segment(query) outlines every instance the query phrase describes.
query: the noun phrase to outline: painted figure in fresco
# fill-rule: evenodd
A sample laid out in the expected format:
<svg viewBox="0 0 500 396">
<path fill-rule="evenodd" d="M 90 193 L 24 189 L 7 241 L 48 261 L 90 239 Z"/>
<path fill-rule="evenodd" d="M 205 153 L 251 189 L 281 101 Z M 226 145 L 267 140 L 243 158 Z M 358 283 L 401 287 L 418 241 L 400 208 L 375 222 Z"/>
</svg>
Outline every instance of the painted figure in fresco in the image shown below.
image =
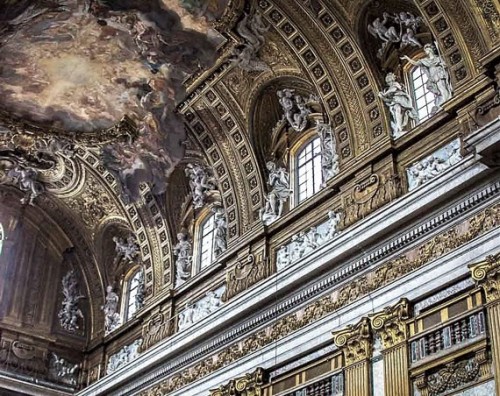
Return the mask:
<svg viewBox="0 0 500 396">
<path fill-rule="evenodd" d="M 398 82 L 394 73 L 388 73 L 385 80 L 386 80 L 387 85 L 386 89 L 378 94 L 383 101 L 389 108 L 391 115 L 391 124 L 393 135 L 395 138 L 401 136 L 410 119 L 418 120 L 418 115 L 413 105 L 411 97 L 406 91 L 403 85 Z"/>
<path fill-rule="evenodd" d="M 401 58 L 406 60 L 413 65 L 421 67 L 427 78 L 426 88 L 434 94 L 435 98 L 432 113 L 434 113 L 441 109 L 442 104 L 449 100 L 452 96 L 452 89 L 449 75 L 446 64 L 440 55 L 437 54 L 434 46 L 430 44 L 425 44 L 424 49 L 427 56 L 426 57 L 415 61 L 405 55 Z"/>
</svg>

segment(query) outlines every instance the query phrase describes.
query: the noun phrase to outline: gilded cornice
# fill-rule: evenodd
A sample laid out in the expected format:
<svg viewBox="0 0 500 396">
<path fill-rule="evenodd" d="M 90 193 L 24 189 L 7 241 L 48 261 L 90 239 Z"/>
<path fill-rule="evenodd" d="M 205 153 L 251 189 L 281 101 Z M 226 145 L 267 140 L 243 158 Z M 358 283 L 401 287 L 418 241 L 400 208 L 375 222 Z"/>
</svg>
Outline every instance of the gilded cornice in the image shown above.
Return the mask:
<svg viewBox="0 0 500 396">
<path fill-rule="evenodd" d="M 487 256 L 485 261 L 475 264 L 470 265 L 469 267 L 472 277 L 484 291 L 488 303 L 500 301 L 500 252 L 495 255 Z"/>
<path fill-rule="evenodd" d="M 341 349 L 344 355 L 346 367 L 370 358 L 372 353 L 372 341 L 371 328 L 369 319 L 365 317 L 361 319 L 361 321 L 355 325 L 348 325 L 346 329 L 334 332 L 332 334 L 334 338 L 334 342 L 337 347 Z"/>
<path fill-rule="evenodd" d="M 214 372 L 233 363 L 239 359 L 271 344 L 335 312 L 418 269 L 496 228 L 500 223 L 500 204 L 496 204 L 490 207 L 486 208 L 443 232 L 386 262 L 359 278 L 352 280 L 333 292 L 310 303 L 302 309 L 282 317 L 263 329 L 246 337 L 242 341 L 224 348 L 219 352 L 204 358 L 194 366 L 187 368 L 168 378 L 158 385 L 140 394 L 149 396 L 166 395 L 191 383 L 197 381 Z"/>
<path fill-rule="evenodd" d="M 222 385 L 216 389 L 210 390 L 210 396 L 259 396 L 263 395 L 262 388 L 264 384 L 264 377 L 265 373 L 263 369 L 259 367 L 252 373 L 248 373 L 241 377 L 229 381 L 226 385 Z"/>
<path fill-rule="evenodd" d="M 403 299 L 394 306 L 387 307 L 381 312 L 368 316 L 370 317 L 372 329 L 380 335 L 382 343 L 384 349 L 387 349 L 406 341 L 408 334 L 405 320 L 410 318 L 409 303 L 407 299 Z"/>
</svg>

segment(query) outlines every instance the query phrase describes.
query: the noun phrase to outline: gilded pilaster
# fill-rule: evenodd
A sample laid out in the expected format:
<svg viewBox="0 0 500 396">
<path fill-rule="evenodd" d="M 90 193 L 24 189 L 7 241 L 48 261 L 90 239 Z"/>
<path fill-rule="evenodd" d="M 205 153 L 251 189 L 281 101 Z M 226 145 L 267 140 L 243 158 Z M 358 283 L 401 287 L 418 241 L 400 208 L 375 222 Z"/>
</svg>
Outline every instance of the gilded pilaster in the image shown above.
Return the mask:
<svg viewBox="0 0 500 396">
<path fill-rule="evenodd" d="M 216 389 L 210 390 L 210 396 L 263 396 L 263 389 L 265 373 L 263 369 L 259 367 L 252 373 L 230 380 L 226 385 L 222 385 Z"/>
<path fill-rule="evenodd" d="M 342 350 L 345 362 L 345 386 L 346 396 L 370 396 L 370 360 L 372 352 L 372 339 L 371 335 L 370 322 L 368 318 L 362 318 L 358 324 L 354 325 L 350 325 L 344 330 L 333 332 L 335 345 Z"/>
<path fill-rule="evenodd" d="M 495 383 L 496 389 L 496 394 L 500 396 L 500 253 L 495 255 L 488 256 L 485 261 L 475 264 L 469 266 L 472 277 L 484 291 L 486 299 L 486 306 L 488 321 L 488 328 L 491 339 L 491 344 Z"/>
<path fill-rule="evenodd" d="M 408 370 L 408 347 L 406 342 L 408 335 L 407 328 L 405 320 L 409 318 L 409 305 L 407 299 L 403 299 L 395 305 L 390 307 L 386 307 L 383 311 L 370 316 L 372 329 L 379 334 L 382 343 L 383 351 L 385 395 L 390 396 L 410 396 L 410 384 Z"/>
</svg>

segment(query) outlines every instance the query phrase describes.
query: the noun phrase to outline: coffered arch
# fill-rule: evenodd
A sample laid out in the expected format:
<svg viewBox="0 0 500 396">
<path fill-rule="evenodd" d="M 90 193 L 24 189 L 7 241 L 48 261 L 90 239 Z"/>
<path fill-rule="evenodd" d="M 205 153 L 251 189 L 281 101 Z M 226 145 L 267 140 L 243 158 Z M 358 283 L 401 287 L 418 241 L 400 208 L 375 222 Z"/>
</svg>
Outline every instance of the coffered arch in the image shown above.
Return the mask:
<svg viewBox="0 0 500 396">
<path fill-rule="evenodd" d="M 355 143 L 354 152 L 349 155 L 353 157 L 368 149 L 376 141 L 383 138 L 387 134 L 388 128 L 385 121 L 381 119 L 380 102 L 376 96 L 377 84 L 365 59 L 351 35 L 344 27 L 345 23 L 332 12 L 321 2 L 316 2 L 321 6 L 315 11 L 299 1 L 291 4 L 280 1 L 258 3 L 268 20 L 291 45 L 315 85 L 318 94 L 324 102 L 329 115 L 334 119 L 343 119 L 346 128 L 355 134 Z"/>
</svg>

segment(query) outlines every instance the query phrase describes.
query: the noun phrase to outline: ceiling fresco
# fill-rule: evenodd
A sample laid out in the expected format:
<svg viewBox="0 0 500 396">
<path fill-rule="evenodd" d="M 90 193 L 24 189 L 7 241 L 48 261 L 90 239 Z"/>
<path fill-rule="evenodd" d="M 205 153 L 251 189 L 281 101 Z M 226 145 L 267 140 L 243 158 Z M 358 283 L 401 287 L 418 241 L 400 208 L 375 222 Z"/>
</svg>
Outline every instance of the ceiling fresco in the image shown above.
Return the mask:
<svg viewBox="0 0 500 396">
<path fill-rule="evenodd" d="M 0 110 L 45 128 L 83 134 L 112 127 L 126 115 L 137 125 L 138 138 L 125 143 L 113 143 L 104 148 L 102 158 L 104 163 L 121 181 L 124 198 L 135 201 L 138 197 L 138 183 L 149 182 L 156 193 L 165 191 L 165 181 L 173 168 L 183 157 L 185 134 L 183 121 L 175 111 L 175 106 L 186 96 L 183 82 L 189 75 L 213 65 L 217 54 L 216 49 L 223 39 L 212 27 L 212 23 L 224 14 L 228 0 L 212 1 L 162 0 L 48 0 L 28 1 L 0 0 Z"/>
</svg>

